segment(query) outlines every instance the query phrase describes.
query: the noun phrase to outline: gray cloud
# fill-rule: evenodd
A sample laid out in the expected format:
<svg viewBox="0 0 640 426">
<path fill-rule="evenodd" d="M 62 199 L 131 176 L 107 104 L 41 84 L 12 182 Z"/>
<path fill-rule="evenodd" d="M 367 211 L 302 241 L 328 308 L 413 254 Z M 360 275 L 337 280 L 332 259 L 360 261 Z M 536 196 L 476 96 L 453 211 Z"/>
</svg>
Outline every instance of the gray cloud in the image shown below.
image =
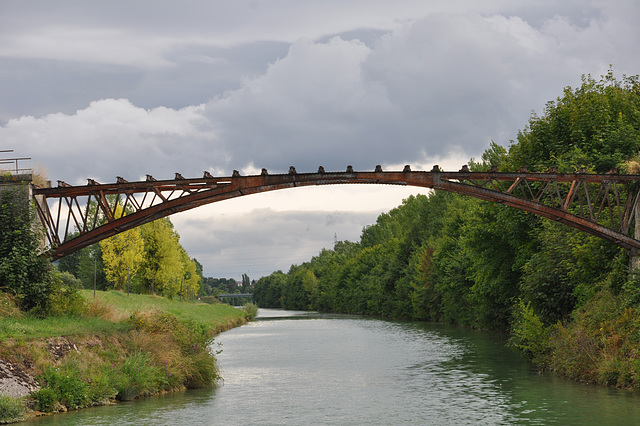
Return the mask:
<svg viewBox="0 0 640 426">
<path fill-rule="evenodd" d="M 564 1 L 514 2 L 505 0 L 452 2 L 376 1 L 202 1 L 172 2 L 0 1 L 0 138 L 3 147 L 44 165 L 51 178 L 78 184 L 90 177 L 102 182 L 114 181 L 117 174 L 133 181 L 149 173 L 159 178 L 170 178 L 177 170 L 185 176 L 200 176 L 203 170 L 226 175 L 236 168 L 246 173 L 265 167 L 272 172 L 285 172 L 291 164 L 301 171 L 312 171 L 322 164 L 329 170 L 342 170 L 350 163 L 357 169 L 372 169 L 376 164 L 429 166 L 436 161 L 458 166 L 472 156 L 478 157 L 492 139 L 505 146 L 525 126 L 532 110 L 539 112 L 568 85 L 578 86 L 581 74 L 603 75 L 611 63 L 617 74 L 637 75 L 640 68 L 640 6 L 635 2 Z M 275 264 L 280 269 L 292 253 L 315 254 L 333 235 L 327 213 L 294 213 L 295 204 L 288 213 L 268 211 L 225 218 L 189 212 L 199 232 L 180 216 L 175 221 L 190 254 L 212 261 L 210 271 L 221 270 L 213 259 L 237 259 L 244 248 L 253 246 L 252 265 Z M 338 214 L 339 239 L 357 238 L 362 227 L 389 204 L 379 204 L 367 214 L 334 206 L 317 208 Z M 291 222 L 291 234 L 276 227 L 283 219 Z M 356 230 L 355 236 L 341 237 L 349 226 Z M 262 261 L 265 252 L 274 256 Z"/>
</svg>

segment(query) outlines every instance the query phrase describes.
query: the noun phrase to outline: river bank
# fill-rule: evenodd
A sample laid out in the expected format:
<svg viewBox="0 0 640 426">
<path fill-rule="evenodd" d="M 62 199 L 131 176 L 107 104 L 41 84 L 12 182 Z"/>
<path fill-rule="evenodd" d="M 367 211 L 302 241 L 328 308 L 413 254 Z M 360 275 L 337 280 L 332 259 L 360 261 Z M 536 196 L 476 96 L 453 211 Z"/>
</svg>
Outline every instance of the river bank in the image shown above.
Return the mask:
<svg viewBox="0 0 640 426">
<path fill-rule="evenodd" d="M 219 378 L 215 355 L 210 348 L 217 333 L 246 323 L 247 313 L 227 305 L 210 305 L 175 301 L 153 296 L 129 295 L 118 292 L 99 292 L 94 300 L 92 292 L 80 292 L 87 303 L 82 315 L 59 317 L 36 318 L 23 315 L 16 310 L 3 308 L 0 325 L 0 422 L 18 421 L 30 416 L 37 416 L 142 397 L 191 388 L 207 387 L 215 383 Z M 11 303 L 3 299 L 5 305 Z"/>
</svg>

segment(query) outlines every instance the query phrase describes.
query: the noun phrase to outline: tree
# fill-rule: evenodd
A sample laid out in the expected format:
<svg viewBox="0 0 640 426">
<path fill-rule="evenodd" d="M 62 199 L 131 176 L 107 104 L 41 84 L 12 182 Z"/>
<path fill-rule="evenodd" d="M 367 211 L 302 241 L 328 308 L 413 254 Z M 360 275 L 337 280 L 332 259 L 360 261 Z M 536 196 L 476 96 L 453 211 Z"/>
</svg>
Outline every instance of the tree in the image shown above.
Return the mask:
<svg viewBox="0 0 640 426">
<path fill-rule="evenodd" d="M 114 283 L 115 289 L 124 289 L 126 284 L 129 279 L 136 274 L 143 264 L 144 256 L 144 243 L 140 228 L 134 228 L 115 235 L 100 242 L 100 246 L 102 250 L 102 257 L 107 278 Z M 123 214 L 122 207 L 116 206 L 116 215 L 119 219 Z"/>
<path fill-rule="evenodd" d="M 29 200 L 26 185 L 0 191 L 0 290 L 15 295 L 22 309 L 29 310 L 38 307 L 45 307 L 53 290 L 53 284 L 52 269 L 48 257 L 42 254 L 42 235 L 38 226 L 34 209 Z"/>
<path fill-rule="evenodd" d="M 637 153 L 640 136 L 640 87 L 637 76 L 631 77 L 623 76 L 621 81 L 617 80 L 611 70 L 598 81 L 589 76 L 583 76 L 581 87 L 574 89 L 567 87 L 564 91 L 563 96 L 554 101 L 548 103 L 542 116 L 531 116 L 528 127 L 518 134 L 517 143 L 513 143 L 509 150 L 509 162 L 513 171 L 525 166 L 530 170 L 543 171 L 552 166 L 563 172 L 573 172 L 584 165 L 596 172 L 605 173 L 611 169 L 623 167 L 625 161 Z"/>
</svg>

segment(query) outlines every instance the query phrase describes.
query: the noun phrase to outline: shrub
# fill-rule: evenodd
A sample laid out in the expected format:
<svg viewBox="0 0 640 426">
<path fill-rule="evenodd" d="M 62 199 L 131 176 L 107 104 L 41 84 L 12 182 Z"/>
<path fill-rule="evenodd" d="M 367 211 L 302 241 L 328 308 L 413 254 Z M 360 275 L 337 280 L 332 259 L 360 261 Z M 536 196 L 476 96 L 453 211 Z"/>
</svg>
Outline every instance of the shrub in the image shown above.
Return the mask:
<svg viewBox="0 0 640 426">
<path fill-rule="evenodd" d="M 23 420 L 24 415 L 27 410 L 25 400 L 23 399 L 14 398 L 7 396 L 0 395 L 0 423 L 6 423 L 19 421 Z"/>
<path fill-rule="evenodd" d="M 214 385 L 219 378 L 219 376 L 215 356 L 205 349 L 193 357 L 193 361 L 189 367 L 188 372 L 185 378 L 185 386 L 190 389 L 194 389 L 205 388 Z"/>
<path fill-rule="evenodd" d="M 244 315 L 247 320 L 254 320 L 257 315 L 258 311 L 258 307 L 256 304 L 252 303 L 248 303 L 243 307 L 244 313 Z"/>
<path fill-rule="evenodd" d="M 70 361 L 65 364 L 60 368 L 56 368 L 50 367 L 46 369 L 42 376 L 42 380 L 46 383 L 48 388 L 54 390 L 58 401 L 63 405 L 70 409 L 76 409 L 85 406 L 89 400 L 88 395 L 88 384 L 82 378 L 79 370 L 74 362 Z"/>
<path fill-rule="evenodd" d="M 532 360 L 541 367 L 544 367 L 548 355 L 550 351 L 549 338 L 548 330 L 534 312 L 529 303 L 525 305 L 523 301 L 519 300 L 514 307 L 512 327 L 510 341 L 511 345 L 521 350 L 526 357 Z"/>
<path fill-rule="evenodd" d="M 53 412 L 57 407 L 59 403 L 59 397 L 58 392 L 54 389 L 50 387 L 43 387 L 38 391 L 31 394 L 36 403 L 36 409 L 43 412 Z"/>
<path fill-rule="evenodd" d="M 131 400 L 140 396 L 147 396 L 159 391 L 164 380 L 165 372 L 160 367 L 152 366 L 150 354 L 141 352 L 136 352 L 126 358 L 119 370 L 119 374 L 116 381 L 117 398 L 121 400 Z"/>
</svg>

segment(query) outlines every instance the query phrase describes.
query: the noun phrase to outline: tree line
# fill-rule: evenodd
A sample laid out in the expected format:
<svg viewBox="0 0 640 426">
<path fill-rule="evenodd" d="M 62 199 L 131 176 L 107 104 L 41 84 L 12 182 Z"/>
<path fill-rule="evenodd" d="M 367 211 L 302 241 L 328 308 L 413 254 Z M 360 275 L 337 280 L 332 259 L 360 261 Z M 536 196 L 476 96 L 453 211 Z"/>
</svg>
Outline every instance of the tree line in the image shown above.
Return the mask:
<svg viewBox="0 0 640 426">
<path fill-rule="evenodd" d="M 601 239 L 554 222 L 505 206 L 447 192 L 436 191 L 406 198 L 401 205 L 378 217 L 376 223 L 364 228 L 358 242 L 337 242 L 332 249 L 325 249 L 308 261 L 291 267 L 287 272 L 277 271 L 257 281 L 254 293 L 255 302 L 262 307 L 336 312 L 444 322 L 478 328 L 511 332 L 514 344 L 539 361 L 540 366 L 560 370 L 559 366 L 551 367 L 549 338 L 558 336 L 560 328 L 579 323 L 580 313 L 592 308 L 604 298 L 615 300 L 616 309 L 602 312 L 603 318 L 632 312 L 636 331 L 640 331 L 640 318 L 635 311 L 640 301 L 640 282 L 635 271 L 629 271 L 629 254 L 623 249 Z M 514 171 L 524 167 L 533 172 L 543 172 L 554 166 L 559 171 L 572 173 L 583 168 L 592 173 L 605 173 L 616 167 L 621 173 L 640 174 L 640 88 L 637 77 L 616 78 L 612 71 L 598 80 L 585 75 L 579 88 L 565 88 L 562 96 L 548 103 L 542 115 L 532 115 L 527 125 L 507 147 L 492 142 L 479 161 L 469 160 L 471 171 Z M 640 344 L 640 333 L 625 336 L 631 346 Z M 592 323 L 594 347 L 601 346 Z M 626 189 L 633 191 L 639 189 L 637 184 Z M 640 378 L 640 368 L 633 377 Z"/>
</svg>

